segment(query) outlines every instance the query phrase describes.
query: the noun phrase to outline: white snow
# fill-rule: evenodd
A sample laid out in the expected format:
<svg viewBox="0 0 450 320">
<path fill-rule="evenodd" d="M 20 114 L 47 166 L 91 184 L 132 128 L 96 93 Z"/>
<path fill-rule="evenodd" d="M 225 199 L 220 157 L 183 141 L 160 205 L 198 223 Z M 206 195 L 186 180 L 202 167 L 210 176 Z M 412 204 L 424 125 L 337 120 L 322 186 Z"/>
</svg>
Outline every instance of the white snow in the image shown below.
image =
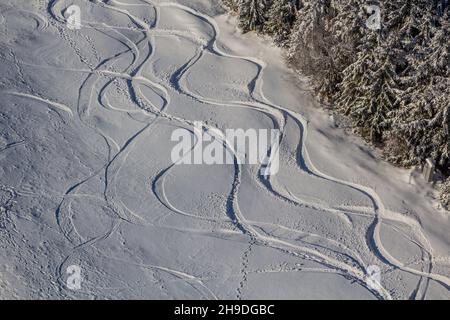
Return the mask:
<svg viewBox="0 0 450 320">
<path fill-rule="evenodd" d="M 450 215 L 437 210 L 429 188 L 418 176 L 409 181 L 410 171 L 387 165 L 359 140 L 334 127 L 325 111 L 317 107 L 306 85 L 282 63 L 282 52 L 254 34 L 239 34 L 234 18 L 220 12 L 217 0 L 152 1 L 148 0 L 76 1 L 56 0 L 48 1 L 4 0 L 0 5 L 0 163 L 0 298 L 197 299 L 450 299 Z M 282 129 L 280 172 L 269 178 L 260 177 L 258 165 L 173 165 L 171 133 L 178 128 L 192 129 L 194 121 L 201 121 L 212 129 Z M 63 12 L 72 3 L 81 7 L 82 30 L 68 30 Z M 66 284 L 69 265 L 81 266 L 81 290 L 69 290 Z M 380 266 L 382 287 L 373 288 L 367 284 L 367 268 L 372 265 Z"/>
</svg>

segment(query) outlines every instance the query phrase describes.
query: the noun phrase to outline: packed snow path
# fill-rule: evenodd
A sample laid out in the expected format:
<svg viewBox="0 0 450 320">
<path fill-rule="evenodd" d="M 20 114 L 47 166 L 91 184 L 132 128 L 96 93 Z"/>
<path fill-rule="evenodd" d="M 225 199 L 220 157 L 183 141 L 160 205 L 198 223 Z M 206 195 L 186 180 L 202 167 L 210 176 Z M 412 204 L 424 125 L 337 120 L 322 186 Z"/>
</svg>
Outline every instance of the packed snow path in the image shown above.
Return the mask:
<svg viewBox="0 0 450 320">
<path fill-rule="evenodd" d="M 280 52 L 250 35 L 235 35 L 225 15 L 212 16 L 215 1 L 73 1 L 57 0 L 32 2 L 11 0 L 0 5 L 2 77 L 0 122 L 1 126 L 0 297 L 29 298 L 201 298 L 210 299 L 309 298 L 448 299 L 450 295 L 450 241 L 448 216 L 435 210 L 416 185 L 403 180 L 405 172 L 377 161 L 358 143 L 342 139 L 343 133 L 331 128 L 319 110 L 311 111 L 309 96 L 293 84 L 288 71 L 276 63 Z M 275 128 L 281 130 L 280 173 L 269 177 L 261 176 L 259 165 L 178 165 L 171 163 L 171 134 L 177 127 L 192 131 L 195 121 L 201 121 L 209 130 Z M 81 7 L 81 30 L 68 29 L 65 11 L 72 3 Z M 82 277 L 79 291 L 67 288 L 68 266 L 79 265 Z M 374 266 L 380 270 L 381 286 L 373 285 L 370 276 Z"/>
</svg>

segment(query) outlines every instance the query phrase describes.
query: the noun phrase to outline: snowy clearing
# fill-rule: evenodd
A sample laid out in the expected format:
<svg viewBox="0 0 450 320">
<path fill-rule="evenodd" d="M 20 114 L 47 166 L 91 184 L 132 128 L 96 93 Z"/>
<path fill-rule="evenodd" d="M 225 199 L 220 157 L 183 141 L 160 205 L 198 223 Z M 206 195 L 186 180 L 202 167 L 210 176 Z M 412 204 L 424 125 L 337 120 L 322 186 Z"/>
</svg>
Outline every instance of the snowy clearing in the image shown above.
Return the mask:
<svg viewBox="0 0 450 320">
<path fill-rule="evenodd" d="M 450 299 L 450 215 L 436 209 L 428 187 L 417 177 L 410 178 L 410 171 L 395 168 L 381 161 L 360 141 L 335 128 L 325 112 L 316 107 L 309 91 L 280 61 L 281 51 L 253 34 L 240 35 L 233 18 L 220 12 L 216 0 L 180 0 L 176 2 L 141 0 L 82 1 L 56 0 L 47 1 L 5 0 L 0 5 L 1 86 L 0 91 L 0 298 L 207 299 Z M 173 165 L 170 156 L 174 144 L 169 137 L 176 128 L 190 129 L 199 120 L 209 128 L 278 129 L 282 132 L 279 174 L 267 177 L 259 175 L 259 165 Z M 73 3 L 81 8 L 81 30 L 67 28 L 65 11 Z M 67 268 L 79 265 L 82 277 L 79 290 L 69 289 Z M 370 265 L 379 267 L 381 286 L 369 285 Z"/>
</svg>

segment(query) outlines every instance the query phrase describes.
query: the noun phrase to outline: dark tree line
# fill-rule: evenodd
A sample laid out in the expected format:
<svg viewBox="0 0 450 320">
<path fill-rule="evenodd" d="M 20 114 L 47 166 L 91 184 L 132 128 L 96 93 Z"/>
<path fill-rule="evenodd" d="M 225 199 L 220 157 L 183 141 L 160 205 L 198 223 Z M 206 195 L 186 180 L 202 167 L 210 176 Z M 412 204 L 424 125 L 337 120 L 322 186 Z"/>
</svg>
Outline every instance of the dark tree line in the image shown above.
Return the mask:
<svg viewBox="0 0 450 320">
<path fill-rule="evenodd" d="M 389 161 L 403 166 L 422 164 L 426 158 L 432 158 L 443 173 L 449 175 L 450 151 L 450 0 L 381 0 L 377 1 L 357 0 L 223 0 L 225 6 L 237 13 L 241 29 L 245 32 L 252 30 L 272 36 L 276 44 L 286 48 L 288 62 L 302 74 L 310 77 L 312 85 L 321 100 L 331 106 L 334 111 L 346 115 L 351 121 L 354 131 L 370 142 L 382 146 L 385 158 Z M 380 28 L 369 28 L 366 23 L 373 13 L 366 9 L 369 4 L 379 6 L 381 15 Z M 449 202 L 450 178 L 443 185 L 443 200 Z"/>
</svg>

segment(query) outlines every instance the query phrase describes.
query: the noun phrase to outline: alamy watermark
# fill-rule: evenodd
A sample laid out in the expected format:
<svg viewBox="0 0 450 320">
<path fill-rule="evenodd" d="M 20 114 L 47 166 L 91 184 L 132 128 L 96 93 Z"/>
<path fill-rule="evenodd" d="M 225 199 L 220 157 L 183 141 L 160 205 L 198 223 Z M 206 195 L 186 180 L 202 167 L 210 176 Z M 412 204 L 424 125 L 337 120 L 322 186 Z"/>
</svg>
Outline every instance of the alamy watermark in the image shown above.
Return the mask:
<svg viewBox="0 0 450 320">
<path fill-rule="evenodd" d="M 382 287 L 381 282 L 381 270 L 379 266 L 375 265 L 371 265 L 369 266 L 368 266 L 366 272 L 367 270 L 366 282 L 367 286 L 373 290 L 377 291 L 381 290 Z"/>
<path fill-rule="evenodd" d="M 261 165 L 260 173 L 264 176 L 275 175 L 279 170 L 279 153 L 280 131 L 276 129 L 226 129 L 224 132 L 216 128 L 207 128 L 200 122 L 195 122 L 192 130 L 185 129 L 181 128 L 174 130 L 171 136 L 171 141 L 178 143 L 173 147 L 171 154 L 171 159 L 174 164 L 179 165 L 183 164 L 188 165 L 204 164 L 208 165 L 221 164 L 239 164 Z"/>
<path fill-rule="evenodd" d="M 68 16 L 66 21 L 67 27 L 71 30 L 77 30 L 81 29 L 82 25 L 81 24 L 81 10 L 79 6 L 75 5 L 70 5 L 66 10 L 66 16 Z"/>
<path fill-rule="evenodd" d="M 81 274 L 81 267 L 77 265 L 71 265 L 67 267 L 66 272 L 68 275 L 66 282 L 66 285 L 68 289 L 73 290 L 80 290 L 81 288 L 82 277 Z"/>
<path fill-rule="evenodd" d="M 372 30 L 376 31 L 381 29 L 381 10 L 379 6 L 377 5 L 368 5 L 365 7 L 367 14 L 371 15 L 370 16 L 366 21 L 366 27 Z"/>
</svg>

